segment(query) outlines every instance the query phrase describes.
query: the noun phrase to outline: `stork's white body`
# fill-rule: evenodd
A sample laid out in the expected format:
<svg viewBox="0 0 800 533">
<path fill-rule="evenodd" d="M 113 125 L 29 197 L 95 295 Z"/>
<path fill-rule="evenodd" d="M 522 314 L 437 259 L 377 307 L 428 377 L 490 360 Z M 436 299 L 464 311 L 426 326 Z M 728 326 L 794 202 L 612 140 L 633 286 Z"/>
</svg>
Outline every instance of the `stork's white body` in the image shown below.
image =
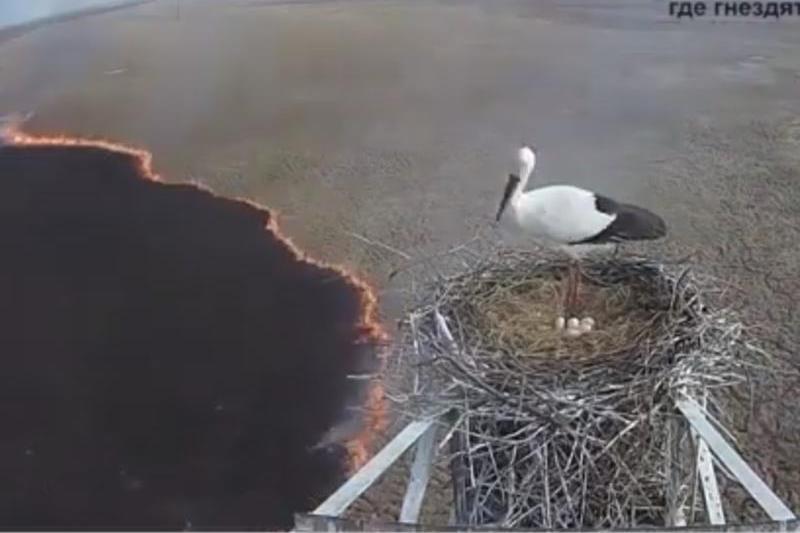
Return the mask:
<svg viewBox="0 0 800 533">
<path fill-rule="evenodd" d="M 518 237 L 534 239 L 550 246 L 556 246 L 573 255 L 579 251 L 571 245 L 593 238 L 610 226 L 618 216 L 614 213 L 603 212 L 597 208 L 597 196 L 593 192 L 570 185 L 555 185 L 538 188 L 525 192 L 525 188 L 534 170 L 536 157 L 532 149 L 526 146 L 520 149 L 519 154 L 520 176 L 511 175 L 498 218 L 502 215 L 502 219 L 506 226 L 511 226 Z M 516 187 L 512 182 L 516 178 Z"/>
<path fill-rule="evenodd" d="M 527 192 L 521 192 L 522 187 L 520 183 L 520 192 L 510 200 L 509 211 L 510 221 L 520 233 L 555 244 L 566 245 L 582 241 L 600 233 L 615 220 L 616 215 L 604 213 L 595 209 L 596 197 L 594 193 L 577 187 L 566 185 L 556 185 L 543 187 Z"/>
</svg>

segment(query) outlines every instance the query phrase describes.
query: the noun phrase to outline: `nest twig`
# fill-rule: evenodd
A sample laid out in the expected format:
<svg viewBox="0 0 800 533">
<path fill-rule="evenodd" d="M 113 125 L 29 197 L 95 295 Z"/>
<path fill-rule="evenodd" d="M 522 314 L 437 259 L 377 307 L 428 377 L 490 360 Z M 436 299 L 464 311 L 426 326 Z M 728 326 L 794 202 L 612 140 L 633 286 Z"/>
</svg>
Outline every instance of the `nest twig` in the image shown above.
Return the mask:
<svg viewBox="0 0 800 533">
<path fill-rule="evenodd" d="M 563 264 L 519 251 L 473 264 L 461 274 L 437 277 L 430 292 L 406 318 L 399 346 L 399 359 L 412 362 L 413 378 L 404 391 L 390 394 L 398 408 L 413 415 L 450 412 L 462 445 L 453 458 L 463 475 L 457 488 L 466 502 L 466 521 L 471 525 L 536 528 L 617 527 L 666 524 L 677 511 L 690 520 L 702 518 L 689 433 L 674 409 L 674 398 L 687 393 L 708 399 L 709 415 L 721 418 L 724 411 L 719 391 L 740 384 L 762 353 L 748 341 L 742 326 L 727 312 L 707 308 L 701 282 L 687 271 L 639 259 L 593 261 L 584 268 L 592 282 L 587 309 L 598 322 L 598 330 L 572 340 L 553 328 Z M 435 315 L 443 317 L 454 338 L 452 343 L 443 338 Z"/>
</svg>

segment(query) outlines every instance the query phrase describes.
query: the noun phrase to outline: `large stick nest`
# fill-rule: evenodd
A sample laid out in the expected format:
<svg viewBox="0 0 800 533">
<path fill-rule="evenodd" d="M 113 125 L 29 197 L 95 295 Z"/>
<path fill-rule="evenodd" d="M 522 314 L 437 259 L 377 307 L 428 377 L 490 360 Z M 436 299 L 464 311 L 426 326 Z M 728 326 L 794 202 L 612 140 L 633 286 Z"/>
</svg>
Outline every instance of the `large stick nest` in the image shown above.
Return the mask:
<svg viewBox="0 0 800 533">
<path fill-rule="evenodd" d="M 722 417 L 724 403 L 717 392 L 742 382 L 761 352 L 748 341 L 742 327 L 729 313 L 707 308 L 702 283 L 685 269 L 671 268 L 641 259 L 606 260 L 584 264 L 583 310 L 597 321 L 596 329 L 578 338 L 569 338 L 555 328 L 565 264 L 524 253 L 514 252 L 470 267 L 465 273 L 439 278 L 404 323 L 398 360 L 414 371 L 402 394 L 391 395 L 400 409 L 414 416 L 449 413 L 455 427 L 447 436 L 460 443 L 452 460 L 461 515 L 469 524 L 527 528 L 628 527 L 665 524 L 667 515 L 684 506 L 692 516 L 700 509 L 690 435 L 675 409 L 675 399 L 688 394 L 707 404 L 709 416 Z M 442 319 L 452 334 L 452 341 L 443 334 Z"/>
</svg>

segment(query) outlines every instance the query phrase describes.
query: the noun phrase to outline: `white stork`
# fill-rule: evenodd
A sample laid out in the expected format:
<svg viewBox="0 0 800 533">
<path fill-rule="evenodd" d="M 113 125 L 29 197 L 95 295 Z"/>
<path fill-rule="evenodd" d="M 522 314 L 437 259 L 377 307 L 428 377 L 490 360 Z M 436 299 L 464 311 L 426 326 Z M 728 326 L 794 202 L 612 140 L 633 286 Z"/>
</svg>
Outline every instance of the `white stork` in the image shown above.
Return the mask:
<svg viewBox="0 0 800 533">
<path fill-rule="evenodd" d="M 510 174 L 496 217 L 498 222 L 506 215 L 518 233 L 563 249 L 570 257 L 564 308 L 573 311 L 578 302 L 580 277 L 578 245 L 617 243 L 624 241 L 649 240 L 660 238 L 666 234 L 666 225 L 659 216 L 641 207 L 618 202 L 612 199 L 575 186 L 565 185 L 546 186 L 523 192 L 536 164 L 536 150 L 531 146 L 523 146 L 519 151 L 520 175 Z"/>
</svg>

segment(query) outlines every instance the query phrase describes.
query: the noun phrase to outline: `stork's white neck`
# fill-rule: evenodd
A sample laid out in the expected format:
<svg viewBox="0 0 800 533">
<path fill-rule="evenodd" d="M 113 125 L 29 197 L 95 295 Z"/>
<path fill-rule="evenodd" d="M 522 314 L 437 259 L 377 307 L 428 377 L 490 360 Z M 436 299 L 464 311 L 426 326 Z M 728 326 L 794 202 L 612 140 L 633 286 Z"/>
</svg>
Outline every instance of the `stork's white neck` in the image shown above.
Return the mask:
<svg viewBox="0 0 800 533">
<path fill-rule="evenodd" d="M 518 201 L 526 187 L 535 167 L 536 161 L 536 155 L 530 147 L 524 146 L 519 151 L 519 163 L 520 167 L 519 172 L 520 181 L 512 197 L 512 202 Z"/>
</svg>

